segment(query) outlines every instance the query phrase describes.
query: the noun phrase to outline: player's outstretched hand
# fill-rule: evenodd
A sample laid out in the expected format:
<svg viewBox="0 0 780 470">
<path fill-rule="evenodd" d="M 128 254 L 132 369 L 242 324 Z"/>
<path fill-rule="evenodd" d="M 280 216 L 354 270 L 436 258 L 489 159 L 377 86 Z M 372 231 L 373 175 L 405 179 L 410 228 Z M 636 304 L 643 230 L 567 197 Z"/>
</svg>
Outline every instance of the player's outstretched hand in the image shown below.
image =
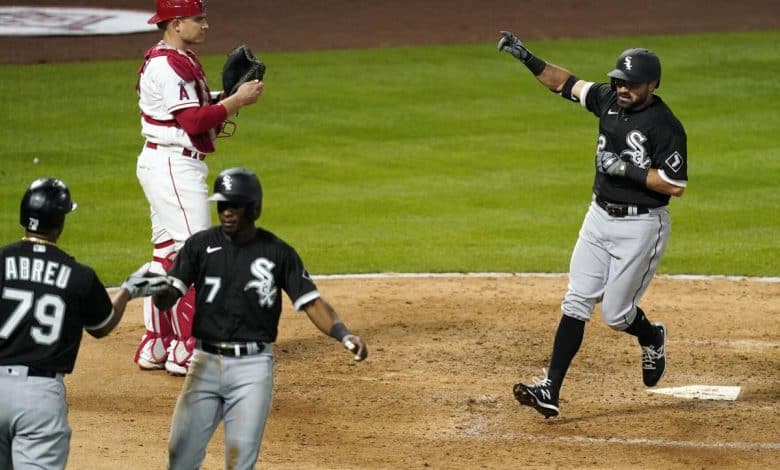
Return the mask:
<svg viewBox="0 0 780 470">
<path fill-rule="evenodd" d="M 153 295 L 167 291 L 171 284 L 169 278 L 165 275 L 161 275 L 149 272 L 150 264 L 147 262 L 130 275 L 122 284 L 120 287 L 127 290 L 131 298 L 144 297 Z"/>
<path fill-rule="evenodd" d="M 367 345 L 360 336 L 350 334 L 345 336 L 342 340 L 343 346 L 353 354 L 353 359 L 358 362 L 362 361 L 366 358 L 368 354 Z"/>
<path fill-rule="evenodd" d="M 524 62 L 528 61 L 532 56 L 531 52 L 527 49 L 517 37 L 510 32 L 506 31 L 500 31 L 501 37 L 498 42 L 497 47 L 499 52 L 504 51 L 508 52 L 516 58 Z"/>
</svg>

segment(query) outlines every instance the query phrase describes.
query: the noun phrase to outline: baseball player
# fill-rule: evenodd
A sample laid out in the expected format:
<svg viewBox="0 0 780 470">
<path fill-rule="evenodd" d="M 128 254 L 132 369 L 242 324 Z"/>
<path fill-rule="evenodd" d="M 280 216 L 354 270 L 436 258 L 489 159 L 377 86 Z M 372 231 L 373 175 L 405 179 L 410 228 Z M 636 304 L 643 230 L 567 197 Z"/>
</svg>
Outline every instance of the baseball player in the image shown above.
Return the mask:
<svg viewBox="0 0 780 470">
<path fill-rule="evenodd" d="M 681 197 L 687 184 L 687 138 L 683 127 L 663 100 L 653 92 L 660 86 L 661 64 L 656 54 L 646 49 L 628 49 L 619 56 L 614 70 L 608 73 L 611 83 L 598 83 L 581 80 L 565 69 L 546 62 L 535 56 L 510 32 L 502 32 L 497 49 L 508 52 L 524 64 L 543 86 L 585 109 L 599 118 L 599 133 L 595 150 L 595 175 L 592 199 L 571 257 L 568 290 L 562 303 L 562 315 L 555 338 L 547 375 L 530 385 L 519 383 L 514 386 L 513 394 L 521 404 L 533 407 L 546 418 L 559 415 L 559 393 L 568 368 L 582 342 L 586 322 L 590 319 L 596 303 L 601 302 L 602 318 L 609 327 L 637 337 L 642 353 L 642 373 L 644 385 L 654 387 L 665 373 L 667 331 L 663 324 L 650 322 L 638 303 L 653 277 L 667 244 L 672 224 L 667 208 L 671 196 Z"/>
<path fill-rule="evenodd" d="M 282 303 L 281 290 L 285 291 L 298 311 L 303 310 L 320 330 L 342 343 L 360 362 L 368 356 L 364 340 L 349 331 L 329 303 L 323 299 L 294 248 L 268 231 L 255 225 L 262 209 L 262 190 L 256 174 L 242 168 L 232 168 L 221 171 L 214 183 L 214 193 L 209 199 L 216 202 L 221 225 L 195 234 L 186 241 L 168 274 L 172 285 L 166 293 L 155 295 L 155 303 L 164 310 L 187 292 L 190 284 L 195 284 L 197 312 L 193 326 L 196 347 L 188 373 L 173 416 L 169 452 L 169 468 L 174 470 L 199 468 L 205 456 L 207 443 L 220 421 L 224 420 L 226 468 L 250 469 L 255 467 L 266 421 L 270 411 L 274 377 L 273 343 L 277 337 Z"/>
<path fill-rule="evenodd" d="M 26 468 L 64 469 L 67 462 L 71 433 L 67 418 L 68 409 L 63 375 L 72 372 L 80 344 L 83 329 L 96 338 L 104 337 L 119 323 L 129 298 L 156 293 L 167 281 L 166 277 L 144 278 L 148 265 L 144 266 L 125 281 L 112 301 L 93 269 L 80 263 L 57 246 L 57 241 L 64 228 L 65 215 L 76 208 L 66 185 L 59 179 L 47 178 L 34 181 L 25 192 L 20 204 L 20 222 L 26 231 L 22 240 L 0 248 L 0 469 Z"/>
<path fill-rule="evenodd" d="M 208 197 L 206 156 L 215 151 L 215 139 L 229 116 L 236 114 L 240 107 L 255 103 L 263 93 L 263 82 L 257 81 L 244 83 L 234 94 L 219 101 L 221 93 L 210 92 L 202 66 L 190 47 L 203 43 L 208 29 L 204 2 L 200 0 L 156 0 L 156 14 L 148 20 L 163 32 L 162 40 L 148 50 L 139 71 L 138 91 L 141 116 L 141 133 L 145 139 L 135 172 L 150 205 L 153 250 L 152 271 L 162 274 L 167 270 L 187 237 L 211 226 Z M 195 343 L 190 334 L 194 311 L 194 293 L 190 292 L 169 312 L 158 311 L 148 298 L 144 305 L 145 332 L 135 354 L 135 361 L 142 370 L 165 369 L 171 374 L 184 375 Z"/>
</svg>

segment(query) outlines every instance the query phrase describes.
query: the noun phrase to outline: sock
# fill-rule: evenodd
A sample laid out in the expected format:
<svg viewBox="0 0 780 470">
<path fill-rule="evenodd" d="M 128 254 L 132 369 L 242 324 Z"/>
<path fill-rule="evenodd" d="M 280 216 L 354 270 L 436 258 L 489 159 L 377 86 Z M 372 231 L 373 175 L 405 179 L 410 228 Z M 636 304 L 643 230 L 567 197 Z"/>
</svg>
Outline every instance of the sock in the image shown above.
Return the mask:
<svg viewBox="0 0 780 470">
<path fill-rule="evenodd" d="M 625 332 L 638 338 L 640 345 L 645 346 L 655 343 L 657 340 L 658 330 L 650 323 L 642 309 L 637 306 L 636 308 L 637 312 L 636 317 L 629 327 L 624 330 Z"/>
<path fill-rule="evenodd" d="M 565 315 L 563 315 L 560 321 L 555 337 L 553 349 L 548 371 L 548 377 L 552 382 L 556 391 L 561 387 L 563 380 L 572 361 L 581 346 L 584 335 L 585 322 Z"/>
</svg>

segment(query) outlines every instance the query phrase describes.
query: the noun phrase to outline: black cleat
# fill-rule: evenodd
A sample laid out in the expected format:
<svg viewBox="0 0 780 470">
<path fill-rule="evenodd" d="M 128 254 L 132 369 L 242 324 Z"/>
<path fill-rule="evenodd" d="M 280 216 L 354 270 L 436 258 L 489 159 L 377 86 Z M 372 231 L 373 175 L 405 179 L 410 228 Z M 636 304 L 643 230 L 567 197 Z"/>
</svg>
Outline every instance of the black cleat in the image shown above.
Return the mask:
<svg viewBox="0 0 780 470">
<path fill-rule="evenodd" d="M 542 414 L 546 419 L 552 417 L 557 416 L 559 413 L 557 390 L 555 390 L 550 379 L 545 376 L 544 380 L 533 377 L 534 385 L 527 385 L 520 383 L 516 384 L 513 388 L 513 395 L 520 404 L 532 407 Z"/>
<path fill-rule="evenodd" d="M 664 325 L 660 323 L 655 323 L 654 326 L 658 331 L 660 338 L 657 342 L 647 346 L 642 346 L 642 368 L 644 384 L 648 387 L 653 387 L 661 380 L 665 372 L 666 360 L 665 347 L 667 336 L 666 329 Z"/>
</svg>

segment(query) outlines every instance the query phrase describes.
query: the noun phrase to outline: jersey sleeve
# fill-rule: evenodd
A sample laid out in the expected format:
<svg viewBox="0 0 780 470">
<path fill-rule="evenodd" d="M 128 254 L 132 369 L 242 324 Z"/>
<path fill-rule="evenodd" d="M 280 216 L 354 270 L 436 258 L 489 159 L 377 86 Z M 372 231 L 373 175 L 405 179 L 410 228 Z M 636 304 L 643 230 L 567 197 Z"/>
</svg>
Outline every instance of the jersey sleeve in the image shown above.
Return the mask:
<svg viewBox="0 0 780 470">
<path fill-rule="evenodd" d="M 90 331 L 101 328 L 114 314 L 113 306 L 104 285 L 93 271 L 88 270 L 91 278 L 86 293 L 82 301 L 83 323 L 86 330 Z"/>
<path fill-rule="evenodd" d="M 687 136 L 681 124 L 673 118 L 672 124 L 663 128 L 669 130 L 669 135 L 662 135 L 657 137 L 659 144 L 655 152 L 654 161 L 654 166 L 657 166 L 659 176 L 665 181 L 670 184 L 681 187 L 686 187 L 687 183 Z"/>
<path fill-rule="evenodd" d="M 609 84 L 588 82 L 584 86 L 581 95 L 581 104 L 589 111 L 597 117 L 599 117 L 606 112 L 611 102 L 614 92 Z"/>
<path fill-rule="evenodd" d="M 286 246 L 287 250 L 284 273 L 282 273 L 284 280 L 284 284 L 283 288 L 289 297 L 295 308 L 298 311 L 302 310 L 305 305 L 314 300 L 320 297 L 320 295 L 315 284 L 296 251 L 292 247 Z"/>
<path fill-rule="evenodd" d="M 194 247 L 194 240 L 191 236 L 185 243 L 177 254 L 173 265 L 168 272 L 169 277 L 172 278 L 173 286 L 183 295 L 186 293 L 190 285 L 194 283 L 198 270 L 198 266 L 197 251 Z"/>
</svg>

